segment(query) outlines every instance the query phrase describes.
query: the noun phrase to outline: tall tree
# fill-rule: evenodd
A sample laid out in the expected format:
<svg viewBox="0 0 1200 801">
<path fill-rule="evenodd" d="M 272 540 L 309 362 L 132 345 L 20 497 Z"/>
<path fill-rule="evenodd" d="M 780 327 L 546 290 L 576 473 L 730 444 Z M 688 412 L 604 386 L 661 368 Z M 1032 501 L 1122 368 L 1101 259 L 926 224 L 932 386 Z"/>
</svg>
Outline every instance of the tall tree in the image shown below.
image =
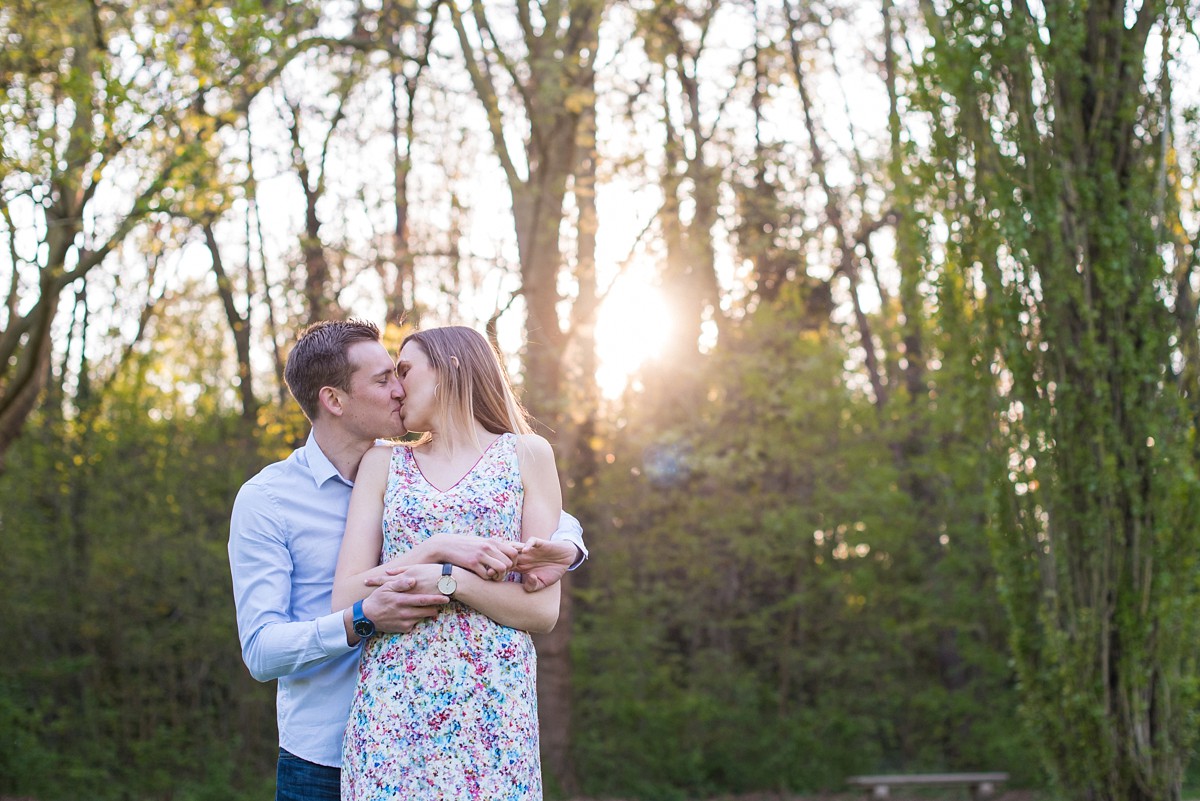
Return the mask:
<svg viewBox="0 0 1200 801">
<path fill-rule="evenodd" d="M 984 325 L 976 361 L 992 389 L 997 470 L 997 520 L 993 542 L 1012 625 L 1011 639 L 1028 714 L 1049 769 L 1067 797 L 1092 800 L 1179 799 L 1184 765 L 1196 735 L 1194 653 L 1200 619 L 1200 519 L 1192 385 L 1196 307 L 1185 286 L 1197 278 L 1194 254 L 1184 265 L 1167 262 L 1186 226 L 1169 180 L 1178 148 L 1193 145 L 1171 137 L 1173 114 L 1166 80 L 1174 70 L 1175 45 L 1188 31 L 1186 6 L 1172 1 L 1035 3 L 927 2 L 922 5 L 935 40 L 927 106 L 935 123 L 949 233 L 948 279 L 979 300 L 971 314 Z"/>
<path fill-rule="evenodd" d="M 456 2 L 447 3 L 473 87 L 484 107 L 489 131 L 511 194 L 521 273 L 521 291 L 526 309 L 525 399 L 533 414 L 552 429 L 565 419 L 563 380 L 567 338 L 559 322 L 559 276 L 565 264 L 560 242 L 568 183 L 580 165 L 578 150 L 581 121 L 595 103 L 594 66 L 606 0 L 517 0 L 516 19 L 495 20 L 500 15 L 482 2 L 472 2 L 465 15 Z M 566 788 L 575 784 L 568 752 L 571 732 L 570 685 L 569 606 L 554 633 L 537 638 L 540 664 L 539 697 L 544 758 L 550 775 Z"/>
<path fill-rule="evenodd" d="M 735 93 L 726 93 L 714 109 L 705 103 L 705 82 L 716 83 L 717 76 L 705 76 L 702 66 L 710 36 L 719 24 L 721 11 L 733 4 L 718 0 L 696 3 L 669 0 L 656 3 L 642 15 L 643 39 L 649 55 L 662 68 L 661 109 L 664 132 L 662 178 L 664 202 L 660 217 L 666 262 L 662 274 L 664 289 L 673 301 L 677 327 L 662 360 L 662 383 L 675 398 L 689 398 L 693 393 L 679 393 L 679 381 L 689 381 L 696 371 L 703 322 L 709 318 L 719 325 L 722 319 L 720 288 L 717 280 L 715 242 L 719 194 L 723 177 L 717 152 L 722 144 L 714 138 L 721 130 L 726 103 Z M 719 76 L 723 79 L 733 81 L 737 74 Z"/>
<path fill-rule="evenodd" d="M 836 273 L 848 280 L 850 303 L 861 342 L 866 372 L 878 407 L 885 407 L 890 393 L 884 366 L 880 364 L 876 332 L 863 303 L 862 294 L 866 271 L 862 254 L 867 252 L 866 241 L 879 225 L 868 219 L 860 219 L 857 231 L 848 208 L 847 194 L 862 193 L 867 176 L 858 174 L 858 184 L 845 193 L 831 179 L 829 144 L 821 129 L 810 85 L 811 79 L 802 46 L 806 38 L 803 28 L 817 20 L 825 10 L 809 6 L 802 9 L 799 4 L 784 0 L 786 15 L 786 51 L 800 106 L 801 116 L 809 145 L 812 172 L 824 198 L 824 221 L 835 242 Z"/>
<path fill-rule="evenodd" d="M 474 89 L 484 107 L 492 141 L 512 196 L 515 228 L 521 266 L 521 290 L 527 313 L 526 398 L 534 413 L 552 426 L 561 414 L 561 367 L 566 339 L 557 314 L 561 297 L 557 280 L 564 264 L 559 240 L 568 182 L 578 165 L 577 145 L 580 119 L 595 101 L 592 79 L 605 0 L 569 0 L 565 2 L 518 1 L 515 18 L 496 22 L 484 2 L 473 2 L 465 15 L 455 2 L 448 5 Z"/>
<path fill-rule="evenodd" d="M 345 117 L 348 98 L 361 81 L 361 68 L 356 59 L 350 56 L 341 67 L 332 93 L 333 107 L 324 116 L 317 110 L 308 108 L 285 89 L 282 95 L 281 117 L 288 133 L 290 144 L 290 159 L 304 199 L 304 223 L 299 242 L 304 266 L 303 292 L 308 322 L 343 316 L 335 289 L 336 285 L 330 249 L 322 236 L 322 208 L 329 181 L 330 151 L 336 131 Z M 323 116 L 317 127 L 323 126 L 313 142 L 307 141 L 307 123 Z"/>
<path fill-rule="evenodd" d="M 231 277 L 226 269 L 220 246 L 211 221 L 205 221 L 200 225 L 212 262 L 212 268 L 216 279 L 218 296 L 234 339 L 238 377 L 238 389 L 242 419 L 251 424 L 255 423 L 258 404 L 253 387 L 253 372 L 251 368 L 251 334 L 249 301 L 244 312 L 238 308 Z M 250 297 L 252 284 L 247 281 L 247 295 Z"/>
<path fill-rule="evenodd" d="M 377 268 L 384 282 L 388 305 L 386 320 L 391 321 L 406 319 L 414 325 L 420 324 L 420 310 L 416 298 L 417 277 L 410 225 L 410 201 L 409 184 L 413 166 L 412 153 L 417 134 L 418 96 L 430 59 L 436 27 L 435 23 L 442 0 L 432 0 L 426 8 L 407 2 L 385 2 L 375 26 L 386 42 L 391 100 L 391 132 L 393 163 L 393 197 L 394 221 L 390 258 L 378 261 Z"/>
</svg>

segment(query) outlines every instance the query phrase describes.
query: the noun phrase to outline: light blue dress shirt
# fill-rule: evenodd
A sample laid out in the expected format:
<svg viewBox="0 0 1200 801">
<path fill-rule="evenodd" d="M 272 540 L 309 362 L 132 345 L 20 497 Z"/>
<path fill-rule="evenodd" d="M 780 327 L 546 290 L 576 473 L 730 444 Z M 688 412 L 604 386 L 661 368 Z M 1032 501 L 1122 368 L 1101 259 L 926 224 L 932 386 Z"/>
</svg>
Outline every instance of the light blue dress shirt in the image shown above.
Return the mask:
<svg viewBox="0 0 1200 801">
<path fill-rule="evenodd" d="M 233 505 L 229 553 L 242 654 L 252 676 L 259 681 L 277 680 L 277 716 L 281 747 L 303 759 L 326 766 L 340 767 L 342 740 L 357 677 L 359 646 L 347 646 L 342 611 L 330 613 L 332 586 L 353 484 L 340 475 L 310 434 L 306 444 L 283 461 L 271 464 L 243 485 Z M 552 539 L 571 541 L 582 553 L 572 570 L 588 556 L 578 521 L 565 513 Z"/>
</svg>

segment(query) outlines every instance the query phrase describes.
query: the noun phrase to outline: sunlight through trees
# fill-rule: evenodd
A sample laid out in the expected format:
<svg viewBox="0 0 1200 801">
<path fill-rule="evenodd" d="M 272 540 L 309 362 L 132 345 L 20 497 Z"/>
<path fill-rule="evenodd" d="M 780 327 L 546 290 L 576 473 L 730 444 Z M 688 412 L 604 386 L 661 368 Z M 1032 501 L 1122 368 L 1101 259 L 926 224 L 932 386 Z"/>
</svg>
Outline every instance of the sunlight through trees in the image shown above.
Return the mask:
<svg viewBox="0 0 1200 801">
<path fill-rule="evenodd" d="M 846 775 L 883 771 L 1005 770 L 1018 786 L 1078 800 L 1182 799 L 1196 737 L 1197 634 L 1200 221 L 1196 0 L 1096 4 L 943 0 L 641 0 L 101 2 L 11 0 L 0 16 L 0 595 L 9 656 L 0 668 L 0 794 L 56 799 L 263 797 L 273 780 L 272 688 L 253 683 L 239 661 L 224 549 L 233 494 L 245 478 L 304 439 L 306 428 L 281 379 L 294 334 L 314 318 L 363 316 L 398 331 L 449 323 L 476 326 L 498 344 L 560 462 L 566 508 L 582 519 L 594 559 L 571 577 L 558 630 L 538 641 L 544 764 L 552 797 L 684 798 L 736 793 L 843 791 Z"/>
</svg>

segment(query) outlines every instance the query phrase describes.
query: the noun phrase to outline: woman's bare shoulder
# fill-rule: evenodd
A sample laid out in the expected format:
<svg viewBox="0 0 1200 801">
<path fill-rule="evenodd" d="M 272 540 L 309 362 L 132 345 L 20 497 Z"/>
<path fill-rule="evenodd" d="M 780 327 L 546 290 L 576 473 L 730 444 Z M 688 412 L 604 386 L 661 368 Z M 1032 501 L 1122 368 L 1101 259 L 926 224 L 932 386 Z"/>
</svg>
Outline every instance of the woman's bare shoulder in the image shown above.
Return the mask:
<svg viewBox="0 0 1200 801">
<path fill-rule="evenodd" d="M 534 433 L 527 434 L 518 434 L 514 435 L 518 445 L 518 451 L 523 450 L 533 454 L 540 458 L 553 458 L 553 449 L 550 443 L 543 437 Z"/>
<path fill-rule="evenodd" d="M 385 474 L 389 469 L 393 456 L 401 446 L 395 443 L 374 444 L 364 455 L 359 465 L 359 476 Z"/>
<path fill-rule="evenodd" d="M 376 443 L 364 454 L 363 461 L 365 463 L 369 459 L 373 461 L 389 461 L 398 447 L 407 447 L 397 443 Z"/>
</svg>

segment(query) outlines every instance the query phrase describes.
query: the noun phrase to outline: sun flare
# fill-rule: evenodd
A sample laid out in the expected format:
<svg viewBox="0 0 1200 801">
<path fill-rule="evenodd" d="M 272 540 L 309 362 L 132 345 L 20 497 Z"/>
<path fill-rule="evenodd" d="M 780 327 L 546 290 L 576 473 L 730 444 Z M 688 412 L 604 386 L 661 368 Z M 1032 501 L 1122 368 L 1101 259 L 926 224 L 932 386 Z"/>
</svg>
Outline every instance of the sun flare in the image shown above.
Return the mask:
<svg viewBox="0 0 1200 801">
<path fill-rule="evenodd" d="M 596 342 L 598 360 L 597 381 L 602 394 L 608 398 L 616 398 L 622 393 L 633 376 L 647 361 L 660 355 L 672 331 L 673 317 L 671 307 L 659 289 L 644 276 L 632 271 L 618 278 L 602 303 L 597 317 Z"/>
</svg>

